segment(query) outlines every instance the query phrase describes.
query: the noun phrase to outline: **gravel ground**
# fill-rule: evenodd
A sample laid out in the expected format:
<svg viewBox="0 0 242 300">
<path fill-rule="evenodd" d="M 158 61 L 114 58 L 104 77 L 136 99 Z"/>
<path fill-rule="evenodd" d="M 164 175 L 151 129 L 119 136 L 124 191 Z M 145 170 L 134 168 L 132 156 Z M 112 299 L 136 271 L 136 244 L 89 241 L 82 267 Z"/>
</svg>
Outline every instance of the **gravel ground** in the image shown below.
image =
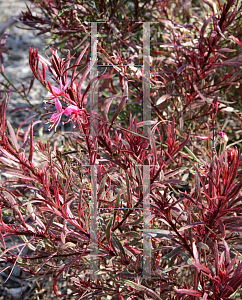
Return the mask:
<svg viewBox="0 0 242 300">
<path fill-rule="evenodd" d="M 50 57 L 51 51 L 43 49 L 48 38 L 48 34 L 44 36 L 42 35 L 38 36 L 36 35 L 37 31 L 24 29 L 23 28 L 28 28 L 20 22 L 15 21 L 15 23 L 5 29 L 9 34 L 7 39 L 6 46 L 9 50 L 8 54 L 4 54 L 4 61 L 5 75 L 13 84 L 16 89 L 23 90 L 22 82 L 28 90 L 28 88 L 32 78 L 33 78 L 31 69 L 29 65 L 29 48 L 34 46 L 38 49 L 40 54 L 45 57 L 46 52 Z M 0 35 L 2 35 L 1 29 L 5 28 L 7 24 L 13 20 L 13 17 L 18 17 L 22 11 L 26 10 L 26 4 L 31 7 L 31 3 L 24 0 L 10 0 L 6 1 L 0 0 Z M 12 126 L 16 128 L 27 118 L 37 113 L 34 111 L 27 111 L 21 110 L 13 113 L 12 110 L 20 107 L 31 108 L 31 106 L 17 93 L 12 93 L 10 102 L 7 110 L 8 114 L 7 118 L 8 118 Z M 29 94 L 28 99 L 32 105 L 34 105 L 42 114 L 46 113 L 45 106 L 46 106 L 43 101 L 47 95 L 46 89 L 36 80 Z M 73 129 L 70 123 L 66 125 L 59 125 L 59 130 L 64 131 Z M 43 129 L 43 133 L 45 134 L 44 139 L 49 138 L 48 124 L 46 124 Z M 35 135 L 39 135 L 37 133 L 42 124 L 38 124 L 34 126 Z M 22 126 L 24 131 L 30 123 L 30 122 Z M 38 114 L 32 121 L 39 120 Z"/>
<path fill-rule="evenodd" d="M 18 28 L 15 26 L 24 27 L 24 25 L 16 21 L 13 21 L 13 17 L 17 17 L 20 13 L 26 9 L 27 1 L 15 0 L 0 0 L 0 36 L 4 31 L 8 31 L 9 35 L 7 39 L 6 46 L 9 50 L 8 54 L 4 54 L 4 60 L 5 74 L 18 90 L 22 88 L 22 82 L 25 83 L 27 88 L 32 77 L 32 73 L 28 61 L 29 48 L 34 46 L 40 50 L 43 56 L 43 49 L 45 41 L 49 37 L 35 36 L 36 32 Z M 45 285 L 39 280 L 28 280 L 28 275 L 23 273 L 16 265 L 12 271 L 12 273 L 10 268 L 0 274 L 0 300 L 14 300 L 19 299 L 23 300 L 28 299 L 58 299 L 52 290 L 53 278 L 47 278 Z M 10 100 L 7 118 L 15 129 L 28 117 L 34 114 L 34 112 L 26 111 L 10 112 L 17 107 L 30 107 L 23 98 L 16 93 L 12 93 Z M 42 112 L 45 112 L 44 107 L 43 100 L 47 93 L 40 83 L 35 81 L 28 98 L 31 103 Z M 63 299 L 76 299 L 72 294 L 72 290 L 68 287 L 66 281 L 59 285 L 59 293 L 64 294 L 69 294 Z M 13 246 L 21 241 L 16 238 L 9 238 L 6 242 L 7 248 Z M 49 136 L 47 131 L 48 125 L 45 125 L 43 139 L 48 139 Z M 25 248 L 22 252 L 25 256 L 30 249 Z M 38 135 L 36 128 L 38 129 L 38 124 L 35 127 L 35 135 Z M 7 265 L 2 264 L 0 269 Z M 34 120 L 39 119 L 38 115 Z M 2 80 L 1 75 L 0 80 Z"/>
<path fill-rule="evenodd" d="M 22 89 L 22 81 L 28 89 L 28 87 L 32 77 L 32 72 L 29 65 L 29 48 L 34 46 L 41 51 L 43 49 L 44 41 L 44 36 L 35 36 L 36 32 L 15 27 L 25 27 L 24 25 L 16 21 L 15 23 L 5 29 L 9 32 L 6 44 L 6 46 L 9 50 L 8 54 L 4 54 L 5 75 L 13 84 L 17 89 Z M 19 1 L 10 0 L 6 1 L 0 0 L 0 9 L 1 13 L 0 24 L 0 28 L 3 28 L 9 21 L 13 20 L 13 17 L 18 17 L 21 12 L 25 10 L 27 1 Z M 31 103 L 36 106 L 39 110 L 43 111 L 43 99 L 46 95 L 46 91 L 39 82 L 35 80 L 34 85 L 30 93 L 28 98 Z M 22 97 L 16 93 L 12 93 L 8 109 L 8 112 L 17 107 L 30 107 Z M 30 113 L 29 111 L 20 111 L 7 115 L 13 126 L 17 126 L 23 122 Z"/>
</svg>

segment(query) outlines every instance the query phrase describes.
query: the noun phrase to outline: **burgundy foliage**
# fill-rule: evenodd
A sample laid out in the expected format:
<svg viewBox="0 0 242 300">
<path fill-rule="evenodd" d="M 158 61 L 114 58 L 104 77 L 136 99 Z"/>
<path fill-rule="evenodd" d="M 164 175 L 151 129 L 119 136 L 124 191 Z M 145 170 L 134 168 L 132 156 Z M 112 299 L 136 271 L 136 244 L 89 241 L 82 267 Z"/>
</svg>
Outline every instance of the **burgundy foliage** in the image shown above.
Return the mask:
<svg viewBox="0 0 242 300">
<path fill-rule="evenodd" d="M 62 297 L 58 289 L 58 281 L 61 277 L 69 281 L 77 299 L 99 299 L 108 295 L 122 299 L 210 299 L 215 300 L 239 299 L 242 280 L 242 229 L 241 158 L 239 141 L 231 143 L 241 130 L 241 120 L 238 112 L 241 107 L 241 60 L 242 35 L 239 29 L 241 10 L 237 1 L 202 1 L 194 18 L 189 7 L 184 6 L 182 1 L 158 1 L 142 3 L 135 0 L 129 12 L 127 1 L 95 1 L 91 2 L 54 0 L 56 1 L 30 1 L 42 10 L 42 14 L 34 15 L 29 7 L 21 19 L 24 24 L 38 29 L 40 34 L 50 32 L 54 39 L 50 58 L 45 58 L 34 47 L 29 49 L 29 63 L 35 79 L 42 83 L 48 92 L 48 112 L 41 116 L 41 120 L 30 123 L 24 133 L 20 132 L 21 124 L 17 130 L 7 121 L 6 112 L 12 86 L 2 83 L 7 89 L 0 108 L 0 171 L 8 176 L 0 184 L 0 242 L 2 250 L 0 262 L 8 262 L 8 267 L 17 265 L 33 277 L 55 276 L 53 288 L 57 296 Z M 139 110 L 142 105 L 142 73 L 128 67 L 131 62 L 140 62 L 137 53 L 142 42 L 141 25 L 133 19 L 158 21 L 156 29 L 163 33 L 161 37 L 152 32 L 150 41 L 157 40 L 151 47 L 151 120 L 142 122 Z M 113 66 L 102 71 L 89 84 L 85 85 L 93 66 L 89 61 L 91 40 L 84 40 L 91 27 L 83 22 L 96 20 L 100 18 L 108 20 L 100 29 L 102 34 L 98 39 L 101 61 Z M 149 176 L 151 264 L 150 278 L 143 278 L 143 240 L 144 226 L 143 203 L 145 196 L 145 166 L 149 166 Z M 99 266 L 96 280 L 90 275 L 91 233 L 91 201 L 95 195 L 98 200 L 97 216 L 98 228 L 97 238 Z M 56 130 L 55 139 L 46 142 L 34 136 L 33 126 L 45 118 L 49 120 L 50 130 Z M 59 132 L 58 127 L 65 115 L 74 126 L 72 132 Z M 22 240 L 21 244 L 7 248 L 4 240 L 11 236 L 17 236 Z M 94 88 L 98 85 L 99 99 L 97 106 L 91 108 L 90 101 L 95 93 Z M 6 35 L 0 41 L 1 74 L 4 75 L 2 56 Z M 32 252 L 32 256 L 23 256 L 17 247 L 28 247 Z M 96 173 L 97 191 L 93 183 L 93 169 Z M 126 48 L 134 50 L 126 55 L 121 51 Z M 63 146 L 58 142 L 60 136 L 64 139 Z M 174 4 L 180 9 L 174 10 Z"/>
</svg>

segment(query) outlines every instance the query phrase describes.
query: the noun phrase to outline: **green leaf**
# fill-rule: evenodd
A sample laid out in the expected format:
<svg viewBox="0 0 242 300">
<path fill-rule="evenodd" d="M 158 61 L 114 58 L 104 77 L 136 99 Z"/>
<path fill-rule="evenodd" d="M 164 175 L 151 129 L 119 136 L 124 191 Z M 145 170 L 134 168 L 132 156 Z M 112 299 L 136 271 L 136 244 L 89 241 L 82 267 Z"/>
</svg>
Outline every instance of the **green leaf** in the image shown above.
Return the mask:
<svg viewBox="0 0 242 300">
<path fill-rule="evenodd" d="M 139 219 L 129 224 L 130 225 L 138 225 L 141 221 L 142 223 L 143 217 L 142 215 Z"/>
<path fill-rule="evenodd" d="M 98 197 L 99 199 L 105 186 L 106 179 L 108 175 L 106 174 L 103 178 L 100 185 L 98 193 Z"/>
<path fill-rule="evenodd" d="M 120 192 L 119 190 L 117 197 L 115 205 L 116 208 L 119 208 L 120 196 Z"/>
<path fill-rule="evenodd" d="M 201 162 L 196 156 L 188 147 L 184 146 L 184 149 L 191 155 L 193 159 L 201 165 L 203 165 L 205 164 Z M 187 153 L 182 152 L 179 153 L 187 155 L 185 154 Z"/>
<path fill-rule="evenodd" d="M 115 232 L 111 232 L 111 236 L 112 240 L 114 243 L 116 247 L 117 248 L 118 248 L 123 255 L 124 257 L 125 255 L 125 251 L 121 243 L 117 237 L 114 233 Z"/>
<path fill-rule="evenodd" d="M 122 157 L 122 154 L 115 153 L 111 155 L 114 157 Z"/>
<path fill-rule="evenodd" d="M 107 226 L 106 233 L 107 238 L 108 242 L 110 242 L 111 228 L 113 220 L 113 218 L 112 216 Z"/>
<path fill-rule="evenodd" d="M 166 255 L 160 258 L 162 259 L 166 260 L 164 259 L 169 259 L 175 256 L 176 255 L 180 253 L 183 248 L 184 247 L 180 246 L 177 247 L 171 251 L 171 252 Z"/>
<path fill-rule="evenodd" d="M 181 256 L 184 261 L 189 265 L 192 265 L 192 260 L 188 257 L 189 256 L 184 253 L 181 253 Z"/>
<path fill-rule="evenodd" d="M 142 179 L 140 170 L 136 165 L 135 167 L 136 175 L 138 179 L 140 184 L 142 184 Z"/>
<path fill-rule="evenodd" d="M 160 300 L 162 300 L 154 291 L 140 284 L 135 283 L 129 280 L 122 280 L 125 284 L 135 289 L 136 290 L 141 291 L 153 297 L 153 299 Z"/>
<path fill-rule="evenodd" d="M 152 229 L 144 229 L 143 232 L 144 232 L 151 235 L 153 237 L 155 237 L 165 239 L 171 240 L 174 236 L 174 232 L 168 230 Z"/>
<path fill-rule="evenodd" d="M 97 221 L 99 221 L 102 227 L 103 231 L 106 231 L 106 227 L 107 227 L 101 215 L 99 214 L 98 213 Z"/>
<path fill-rule="evenodd" d="M 205 244 L 201 242 L 199 242 L 198 244 L 197 242 L 197 247 L 203 248 L 204 249 L 209 250 L 209 247 Z"/>
<path fill-rule="evenodd" d="M 129 237 L 140 238 L 142 237 L 141 232 L 131 231 L 127 232 L 126 232 L 120 235 L 121 236 L 125 236 L 125 238 L 128 234 Z M 131 226 L 131 223 L 130 224 Z"/>
<path fill-rule="evenodd" d="M 122 272 L 121 272 L 117 274 L 123 276 L 121 277 L 136 278 L 137 276 L 137 274 L 135 273 L 131 273 L 126 269 L 128 268 L 124 268 Z"/>
</svg>

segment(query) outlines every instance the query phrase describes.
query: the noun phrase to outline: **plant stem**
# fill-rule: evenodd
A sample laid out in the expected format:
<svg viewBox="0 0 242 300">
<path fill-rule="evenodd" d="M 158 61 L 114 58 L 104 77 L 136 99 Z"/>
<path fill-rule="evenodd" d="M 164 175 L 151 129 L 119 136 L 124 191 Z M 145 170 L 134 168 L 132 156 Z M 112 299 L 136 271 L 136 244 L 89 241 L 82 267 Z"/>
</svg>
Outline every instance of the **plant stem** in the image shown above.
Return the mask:
<svg viewBox="0 0 242 300">
<path fill-rule="evenodd" d="M 30 102 L 27 98 L 26 96 L 22 95 L 23 94 L 18 91 L 18 90 L 9 80 L 2 72 L 1 74 L 7 81 L 12 87 L 15 91 L 16 92 L 32 107 L 39 115 L 42 115 L 42 113 L 32 104 Z"/>
</svg>

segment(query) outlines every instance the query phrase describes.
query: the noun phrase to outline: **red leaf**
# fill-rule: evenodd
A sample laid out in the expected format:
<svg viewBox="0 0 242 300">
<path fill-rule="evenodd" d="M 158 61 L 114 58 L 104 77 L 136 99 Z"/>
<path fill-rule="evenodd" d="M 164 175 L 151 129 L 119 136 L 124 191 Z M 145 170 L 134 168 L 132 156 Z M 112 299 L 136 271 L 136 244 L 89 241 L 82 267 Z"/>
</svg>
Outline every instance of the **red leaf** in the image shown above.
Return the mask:
<svg viewBox="0 0 242 300">
<path fill-rule="evenodd" d="M 172 154 L 173 158 L 175 155 L 176 154 L 182 149 L 182 148 L 186 146 L 186 145 L 189 141 L 190 132 L 189 132 L 187 137 L 186 140 L 185 140 L 176 148 Z"/>
<path fill-rule="evenodd" d="M 117 117 L 124 107 L 126 102 L 128 99 L 128 83 L 129 82 L 125 81 L 124 86 L 124 94 L 116 111 L 115 112 L 111 121 L 111 123 L 109 127 L 108 131 L 108 133 L 112 125 L 113 124 Z"/>
<path fill-rule="evenodd" d="M 30 147 L 29 156 L 29 160 L 31 163 L 32 165 L 33 153 L 33 119 L 31 120 L 31 124 L 30 139 Z"/>
<path fill-rule="evenodd" d="M 124 248 L 126 248 L 128 250 L 133 254 L 140 254 L 144 251 L 138 249 L 134 247 L 126 246 L 124 244 Z"/>
<path fill-rule="evenodd" d="M 6 248 L 6 247 L 5 243 L 4 238 L 1 232 L 0 233 L 0 241 L 4 248 L 5 250 Z"/>
<path fill-rule="evenodd" d="M 237 38 L 232 35 L 230 35 L 229 38 L 230 38 L 237 44 L 242 47 L 242 42 L 237 39 Z"/>
<path fill-rule="evenodd" d="M 24 134 L 23 142 L 24 140 L 24 143 L 27 139 L 27 137 L 32 127 L 37 124 L 43 122 L 40 120 L 36 120 L 38 121 L 34 121 L 32 125 L 32 122 L 27 128 Z M 31 118 L 30 116 L 29 120 Z M 21 126 L 23 124 L 22 122 Z M 32 117 L 34 117 L 33 115 Z"/>
<path fill-rule="evenodd" d="M 202 297 L 204 295 L 200 292 L 195 290 L 183 289 L 175 289 L 176 292 L 179 293 L 187 295 Z"/>
<path fill-rule="evenodd" d="M 197 268 L 203 271 L 208 275 L 212 274 L 211 273 L 211 271 L 207 268 L 199 263 L 193 262 L 192 265 L 193 265 Z"/>
<path fill-rule="evenodd" d="M 229 265 L 230 261 L 230 250 L 227 243 L 223 237 L 222 241 L 225 248 L 225 266 L 227 267 Z"/>
<path fill-rule="evenodd" d="M 200 32 L 201 36 L 204 36 L 205 30 L 208 24 L 211 22 L 212 16 L 210 16 L 204 23 L 202 27 Z"/>
<path fill-rule="evenodd" d="M 218 250 L 217 241 L 215 241 L 214 247 L 214 251 L 215 265 L 216 275 L 219 276 L 220 265 L 219 258 Z"/>
<path fill-rule="evenodd" d="M 228 200 L 236 196 L 238 195 L 236 194 L 238 194 L 242 187 L 242 180 L 240 183 L 236 184 L 232 190 L 227 196 L 227 198 Z"/>
<path fill-rule="evenodd" d="M 192 65 L 188 64 L 186 64 L 182 66 L 177 70 L 177 74 L 183 73 L 182 72 L 182 71 L 188 69 L 188 68 L 192 69 L 190 68 L 195 69 Z"/>
<path fill-rule="evenodd" d="M 121 96 L 119 95 L 116 95 L 109 97 L 104 100 L 108 100 L 106 104 L 105 103 L 104 111 L 104 115 L 105 121 L 108 121 L 108 113 L 111 105 L 114 98 L 117 98 Z"/>
<path fill-rule="evenodd" d="M 16 136 L 14 131 L 9 121 L 7 119 L 7 124 L 10 134 L 13 144 L 16 150 L 19 151 L 19 145 L 18 145 Z"/>
<path fill-rule="evenodd" d="M 225 238 L 225 228 L 224 224 L 222 220 L 217 220 L 217 222 L 219 225 L 221 232 L 223 238 Z"/>
<path fill-rule="evenodd" d="M 57 297 L 63 297 L 61 298 L 68 296 L 67 294 L 65 295 L 60 295 L 57 290 L 57 282 L 60 275 L 64 272 L 65 268 L 63 268 L 57 275 L 55 279 L 53 284 L 53 288 L 54 292 Z"/>
<path fill-rule="evenodd" d="M 203 222 L 194 222 L 196 223 L 189 224 L 179 229 L 179 231 L 183 231 L 194 227 L 196 226 L 206 224 Z"/>
<path fill-rule="evenodd" d="M 237 62 L 225 61 L 221 63 L 216 63 L 212 65 L 215 67 L 221 67 L 225 66 L 230 67 L 240 67 L 242 66 L 242 62 Z"/>
</svg>

